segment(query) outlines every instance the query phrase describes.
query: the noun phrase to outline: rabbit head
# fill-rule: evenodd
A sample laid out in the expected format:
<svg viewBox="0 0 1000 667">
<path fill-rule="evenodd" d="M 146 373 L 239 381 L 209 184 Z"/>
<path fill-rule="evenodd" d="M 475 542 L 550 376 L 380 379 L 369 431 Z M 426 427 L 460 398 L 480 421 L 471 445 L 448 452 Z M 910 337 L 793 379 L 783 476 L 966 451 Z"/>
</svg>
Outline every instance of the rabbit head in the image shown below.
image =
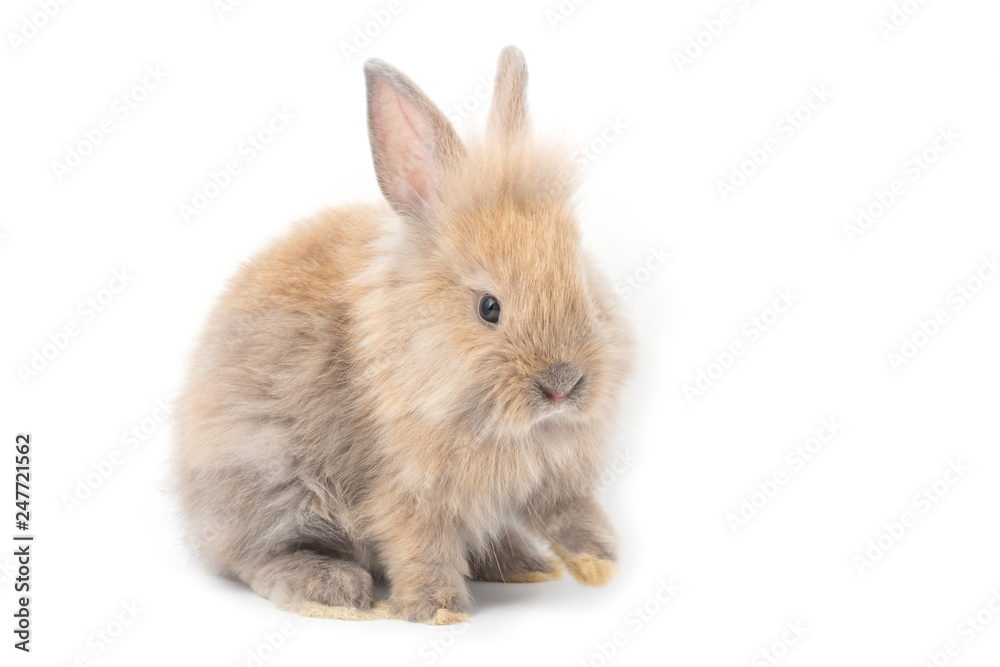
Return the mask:
<svg viewBox="0 0 1000 667">
<path fill-rule="evenodd" d="M 382 61 L 370 60 L 365 64 L 370 142 L 379 186 L 394 212 L 387 223 L 393 229 L 381 238 L 369 280 L 383 292 L 357 314 L 371 351 L 385 361 L 380 391 L 387 402 L 430 418 L 447 420 L 483 437 L 522 437 L 538 429 L 605 423 L 613 417 L 621 384 L 628 371 L 630 338 L 607 282 L 583 251 L 572 204 L 574 173 L 567 154 L 532 137 L 526 104 L 527 69 L 521 51 L 509 46 L 501 54 L 485 134 L 462 142 L 444 114 L 405 76 Z"/>
</svg>

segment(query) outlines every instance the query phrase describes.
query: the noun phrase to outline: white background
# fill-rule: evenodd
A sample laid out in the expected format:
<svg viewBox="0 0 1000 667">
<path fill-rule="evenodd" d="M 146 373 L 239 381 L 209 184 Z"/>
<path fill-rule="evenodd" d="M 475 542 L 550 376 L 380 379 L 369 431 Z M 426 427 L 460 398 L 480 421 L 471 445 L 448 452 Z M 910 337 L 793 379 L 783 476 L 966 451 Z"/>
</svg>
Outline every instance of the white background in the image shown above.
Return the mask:
<svg viewBox="0 0 1000 667">
<path fill-rule="evenodd" d="M 1000 5 L 984 0 L 908 3 L 891 32 L 892 1 L 713 0 L 667 3 L 590 0 L 555 21 L 559 1 L 482 3 L 436 0 L 406 1 L 359 53 L 348 59 L 342 49 L 387 4 L 250 0 L 221 16 L 211 0 L 151 3 L 99 0 L 61 5 L 51 19 L 37 18 L 40 2 L 15 0 L 2 9 L 0 259 L 3 323 L 3 541 L 13 533 L 13 440 L 20 431 L 33 436 L 32 654 L 12 649 L 13 548 L 1 548 L 3 664 L 222 665 L 266 665 L 767 665 L 766 649 L 783 665 L 925 665 L 996 665 L 1000 651 L 1000 588 L 998 405 L 1000 280 L 976 282 L 984 261 L 1000 252 L 996 190 L 1000 108 Z M 642 359 L 617 447 L 628 463 L 607 488 L 607 505 L 621 533 L 621 576 L 604 589 L 586 589 L 569 580 L 537 585 L 474 584 L 473 623 L 445 629 L 401 623 L 302 622 L 238 585 L 215 579 L 189 560 L 166 486 L 171 434 L 156 401 L 169 398 L 212 301 L 239 263 L 302 217 L 328 205 L 379 197 L 366 138 L 362 61 L 377 55 L 409 73 L 467 132 L 484 124 L 481 77 L 491 78 L 499 49 L 512 42 L 527 54 L 534 126 L 590 149 L 579 211 L 586 238 L 614 281 L 642 283 L 625 304 L 642 342 Z M 185 222 L 179 210 L 232 158 L 242 169 L 200 214 Z M 296 117 L 250 162 L 239 146 L 284 106 Z M 54 167 L 107 117 L 114 129 L 61 180 Z M 844 426 L 801 467 L 785 457 L 831 418 Z M 872 207 L 897 178 L 904 190 L 860 236 L 847 234 L 861 207 Z M 940 309 L 946 319 L 901 366 L 890 359 Z M 109 646 L 98 638 L 131 602 L 142 610 Z M 752 173 L 724 202 L 718 188 L 737 168 Z M 915 497 L 944 477 L 951 461 L 969 470 L 937 484 L 933 503 Z M 154 89 L 132 93 L 149 66 L 166 74 Z M 701 370 L 716 377 L 694 401 L 684 395 Z M 791 291 L 795 305 L 772 321 L 777 290 Z M 101 293 L 123 268 L 132 279 L 120 294 Z M 21 377 L 36 351 L 50 355 L 37 376 Z M 121 457 L 106 480 L 92 474 L 117 450 Z M 732 526 L 744 500 L 758 505 L 745 525 Z M 943 153 L 932 148 L 940 129 L 957 136 Z M 760 167 L 743 162 L 766 146 L 777 147 Z M 681 589 L 665 604 L 655 598 L 670 579 Z M 150 432 L 132 448 L 122 438 L 133 427 Z M 144 97 L 121 119 L 121 94 Z M 748 333 L 756 316 L 772 323 L 753 341 Z M 85 300 L 111 297 L 92 318 Z M 289 622 L 276 652 L 265 641 Z M 981 610 L 981 632 L 961 624 Z M 651 248 L 672 255 L 663 267 L 651 258 Z M 736 341 L 744 348 L 730 363 L 723 353 Z M 791 134 L 784 116 L 798 112 L 801 123 Z M 911 171 L 926 148 L 933 164 Z M 79 335 L 59 337 L 74 322 Z"/>
</svg>

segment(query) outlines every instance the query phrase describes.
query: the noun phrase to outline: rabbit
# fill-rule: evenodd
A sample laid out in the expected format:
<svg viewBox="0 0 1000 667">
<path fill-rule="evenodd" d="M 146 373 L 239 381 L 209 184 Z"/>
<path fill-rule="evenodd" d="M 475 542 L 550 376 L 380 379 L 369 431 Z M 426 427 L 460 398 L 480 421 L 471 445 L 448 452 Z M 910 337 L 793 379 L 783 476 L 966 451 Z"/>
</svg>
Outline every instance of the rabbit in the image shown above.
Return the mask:
<svg viewBox="0 0 1000 667">
<path fill-rule="evenodd" d="M 635 342 L 608 281 L 583 249 L 573 209 L 575 181 L 569 154 L 531 135 L 526 102 L 527 69 L 522 52 L 511 45 L 501 52 L 490 109 L 482 136 L 461 140 L 447 118 L 407 76 L 377 58 L 365 62 L 368 128 L 375 173 L 385 202 L 330 208 L 297 225 L 243 266 L 215 305 L 196 347 L 175 408 L 176 444 L 173 475 L 181 514 L 200 555 L 219 574 L 244 583 L 285 611 L 342 618 L 388 617 L 429 624 L 464 621 L 471 604 L 468 580 L 527 582 L 555 579 L 566 569 L 583 584 L 601 585 L 615 575 L 616 535 L 596 496 L 631 368 Z M 375 601 L 373 584 L 387 584 L 389 601 Z M 542 551 L 547 541 L 557 558 Z"/>
</svg>

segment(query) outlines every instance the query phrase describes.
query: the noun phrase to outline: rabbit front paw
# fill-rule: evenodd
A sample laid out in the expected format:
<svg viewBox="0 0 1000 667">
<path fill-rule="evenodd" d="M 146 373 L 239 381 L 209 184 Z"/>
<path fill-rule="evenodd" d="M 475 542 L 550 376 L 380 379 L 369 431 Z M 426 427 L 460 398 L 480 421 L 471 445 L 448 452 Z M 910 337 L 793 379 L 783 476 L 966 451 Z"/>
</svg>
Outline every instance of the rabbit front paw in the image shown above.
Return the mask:
<svg viewBox="0 0 1000 667">
<path fill-rule="evenodd" d="M 577 582 L 591 586 L 603 586 L 612 580 L 618 574 L 618 568 L 614 561 L 607 555 L 585 554 L 587 553 L 574 554 L 567 551 L 561 544 L 553 543 L 551 548 L 565 564 L 566 568 Z"/>
<path fill-rule="evenodd" d="M 455 588 L 446 587 L 433 589 L 424 586 L 411 591 L 392 591 L 391 604 L 393 615 L 408 621 L 432 625 L 445 625 L 466 622 L 470 616 L 465 610 L 468 603 L 468 593 Z"/>
</svg>

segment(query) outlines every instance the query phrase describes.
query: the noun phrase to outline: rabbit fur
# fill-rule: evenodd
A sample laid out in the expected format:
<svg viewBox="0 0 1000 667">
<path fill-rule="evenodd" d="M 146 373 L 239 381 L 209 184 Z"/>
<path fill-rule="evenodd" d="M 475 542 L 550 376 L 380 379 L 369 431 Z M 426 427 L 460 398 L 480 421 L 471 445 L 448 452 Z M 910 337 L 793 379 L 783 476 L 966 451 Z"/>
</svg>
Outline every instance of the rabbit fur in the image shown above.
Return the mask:
<svg viewBox="0 0 1000 667">
<path fill-rule="evenodd" d="M 285 609 L 318 616 L 317 608 L 346 608 L 350 619 L 374 608 L 414 622 L 452 622 L 471 604 L 466 580 L 537 581 L 560 575 L 560 560 L 583 583 L 602 584 L 614 573 L 615 534 L 596 497 L 632 356 L 632 337 L 608 283 L 582 249 L 573 210 L 573 170 L 566 154 L 531 136 L 526 105 L 527 70 L 521 51 L 509 46 L 501 54 L 485 133 L 463 142 L 439 109 L 406 76 L 378 59 L 365 63 L 369 132 L 376 174 L 386 202 L 330 208 L 303 222 L 243 266 L 219 300 L 193 353 L 189 374 L 177 401 L 175 478 L 182 514 L 200 554 L 223 575 L 237 579 Z M 485 322 L 479 310 L 486 294 L 501 304 L 498 323 Z M 388 583 L 391 606 L 375 602 L 372 583 Z M 547 540 L 560 559 L 547 558 L 536 543 Z"/>
</svg>

